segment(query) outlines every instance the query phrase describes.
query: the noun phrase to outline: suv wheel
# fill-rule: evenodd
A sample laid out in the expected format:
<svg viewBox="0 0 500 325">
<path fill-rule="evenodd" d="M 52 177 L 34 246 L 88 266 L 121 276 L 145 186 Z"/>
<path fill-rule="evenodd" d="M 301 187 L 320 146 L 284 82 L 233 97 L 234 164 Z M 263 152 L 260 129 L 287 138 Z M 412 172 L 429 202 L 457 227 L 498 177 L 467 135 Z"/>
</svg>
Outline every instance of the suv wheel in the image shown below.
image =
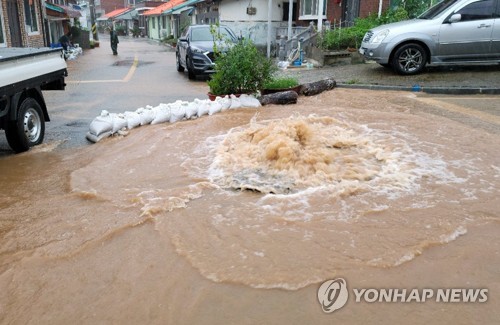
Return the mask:
<svg viewBox="0 0 500 325">
<path fill-rule="evenodd" d="M 184 72 L 184 67 L 181 65 L 180 60 L 179 54 L 177 52 L 176 57 L 176 68 L 178 72 Z"/>
<path fill-rule="evenodd" d="M 188 78 L 192 80 L 196 79 L 196 75 L 193 70 L 192 67 L 191 61 L 188 56 L 187 58 L 186 56 L 186 65 L 188 74 Z"/>
<path fill-rule="evenodd" d="M 425 50 L 421 45 L 413 43 L 409 43 L 402 46 L 397 49 L 393 57 L 391 64 L 393 68 L 400 74 L 405 75 L 417 74 L 421 72 L 425 67 L 427 60 L 427 54 Z"/>
</svg>

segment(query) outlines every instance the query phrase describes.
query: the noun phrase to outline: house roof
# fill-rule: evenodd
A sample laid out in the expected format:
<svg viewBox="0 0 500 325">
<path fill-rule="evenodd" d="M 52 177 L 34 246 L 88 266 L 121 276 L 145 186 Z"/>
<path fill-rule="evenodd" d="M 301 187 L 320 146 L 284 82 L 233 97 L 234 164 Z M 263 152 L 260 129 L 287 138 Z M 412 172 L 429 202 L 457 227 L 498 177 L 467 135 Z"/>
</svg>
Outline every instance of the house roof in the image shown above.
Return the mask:
<svg viewBox="0 0 500 325">
<path fill-rule="evenodd" d="M 61 13 L 65 14 L 68 18 L 74 18 L 81 17 L 80 7 L 76 8 L 68 6 L 62 5 L 57 5 L 49 3 L 45 3 L 45 7 L 50 10 L 52 10 L 55 12 Z"/>
<path fill-rule="evenodd" d="M 162 13 L 180 14 L 182 12 L 189 9 L 191 9 L 194 7 L 185 8 L 187 7 L 194 4 L 204 1 L 205 0 L 187 0 L 175 5 L 175 6 L 169 9 Z"/>
<path fill-rule="evenodd" d="M 119 15 L 126 13 L 127 11 L 131 11 L 133 9 L 127 8 L 121 8 L 112 11 L 106 14 L 102 17 L 100 18 L 104 18 L 111 19 Z"/>
<path fill-rule="evenodd" d="M 143 15 L 146 16 L 160 15 L 165 11 L 172 9 L 172 8 L 181 4 L 185 2 L 185 0 L 170 0 L 170 1 L 159 6 L 151 10 L 146 11 Z"/>
</svg>

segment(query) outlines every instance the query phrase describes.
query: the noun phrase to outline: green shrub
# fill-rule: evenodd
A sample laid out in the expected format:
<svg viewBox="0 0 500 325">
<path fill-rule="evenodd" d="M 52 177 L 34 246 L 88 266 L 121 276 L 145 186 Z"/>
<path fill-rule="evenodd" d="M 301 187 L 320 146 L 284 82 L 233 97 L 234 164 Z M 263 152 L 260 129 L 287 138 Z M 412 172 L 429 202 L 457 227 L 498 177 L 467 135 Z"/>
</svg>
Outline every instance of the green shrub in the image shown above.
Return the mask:
<svg viewBox="0 0 500 325">
<path fill-rule="evenodd" d="M 404 8 L 398 7 L 399 8 L 387 10 L 379 19 L 375 13 L 363 19 L 358 18 L 352 27 L 340 28 L 333 30 L 326 31 L 319 39 L 318 44 L 319 47 L 326 50 L 344 50 L 348 48 L 359 48 L 359 47 L 366 32 L 372 28 L 380 25 L 408 19 L 408 14 Z"/>
<path fill-rule="evenodd" d="M 297 79 L 293 77 L 275 77 L 270 80 L 263 85 L 264 89 L 286 89 L 295 87 L 299 85 L 299 83 Z"/>
<path fill-rule="evenodd" d="M 271 79 L 272 75 L 276 69 L 271 60 L 266 58 L 256 47 L 251 40 L 244 39 L 232 46 L 225 52 L 217 52 L 215 72 L 212 76 L 208 83 L 211 93 L 215 95 L 240 94 L 243 93 L 254 93 L 263 88 L 263 85 Z"/>
</svg>

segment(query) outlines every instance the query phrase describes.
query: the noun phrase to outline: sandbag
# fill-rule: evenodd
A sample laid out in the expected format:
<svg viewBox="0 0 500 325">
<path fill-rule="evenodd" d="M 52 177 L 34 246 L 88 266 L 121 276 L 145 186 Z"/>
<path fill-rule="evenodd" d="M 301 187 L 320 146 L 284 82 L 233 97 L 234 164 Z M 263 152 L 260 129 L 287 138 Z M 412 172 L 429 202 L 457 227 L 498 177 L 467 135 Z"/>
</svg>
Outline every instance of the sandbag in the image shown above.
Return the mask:
<svg viewBox="0 0 500 325">
<path fill-rule="evenodd" d="M 127 129 L 131 130 L 132 129 L 141 125 L 141 118 L 139 114 L 135 112 L 127 111 L 124 114 L 124 116 L 127 121 Z"/>
<path fill-rule="evenodd" d="M 227 95 L 223 97 L 216 97 L 215 101 L 221 104 L 221 110 L 222 112 L 227 110 L 230 108 L 231 104 L 231 98 Z"/>
<path fill-rule="evenodd" d="M 241 103 L 239 99 L 239 98 L 232 94 L 230 96 L 231 100 L 231 104 L 229 108 L 230 109 L 236 109 L 241 108 Z"/>
<path fill-rule="evenodd" d="M 198 113 L 198 106 L 196 102 L 195 101 L 188 103 L 188 105 L 186 107 L 186 113 L 185 115 L 186 119 L 194 119 L 198 117 L 197 115 Z"/>
<path fill-rule="evenodd" d="M 110 114 L 111 118 L 112 116 L 113 125 L 112 132 L 113 134 L 125 128 L 127 128 L 128 123 L 124 115 L 120 113 L 121 114 Z"/>
<path fill-rule="evenodd" d="M 145 125 L 149 124 L 154 120 L 155 116 L 154 111 L 153 111 L 151 106 L 146 106 L 146 108 L 142 108 L 142 107 L 136 110 L 136 114 L 137 112 L 140 116 L 141 120 L 141 125 Z"/>
<path fill-rule="evenodd" d="M 239 97 L 240 102 L 242 107 L 250 108 L 254 108 L 261 107 L 260 101 L 254 97 L 249 95 L 243 94 Z"/>
<path fill-rule="evenodd" d="M 113 118 L 106 112 L 108 111 L 103 111 L 100 116 L 97 117 L 90 123 L 89 130 L 90 133 L 96 136 L 99 136 L 104 133 L 108 132 L 112 132 L 113 128 Z"/>
<path fill-rule="evenodd" d="M 208 103 L 209 107 L 209 111 L 208 114 L 211 115 L 221 112 L 222 106 L 218 101 L 212 101 Z"/>
<path fill-rule="evenodd" d="M 153 108 L 153 110 L 155 113 L 155 117 L 151 123 L 152 125 L 157 124 L 164 123 L 169 121 L 171 116 L 171 108 L 169 104 L 163 104 L 163 103 L 158 106 Z"/>
<path fill-rule="evenodd" d="M 170 122 L 170 123 L 174 123 L 178 121 L 180 121 L 185 118 L 186 112 L 186 107 L 183 105 L 172 105 L 171 109 Z"/>
<path fill-rule="evenodd" d="M 194 101 L 196 102 L 198 107 L 198 111 L 197 116 L 200 117 L 209 113 L 209 105 L 208 100 L 203 100 L 195 99 Z"/>
<path fill-rule="evenodd" d="M 111 131 L 106 132 L 99 134 L 101 135 L 97 135 L 90 133 L 92 132 L 87 132 L 86 136 L 87 140 L 92 141 L 90 142 L 96 143 L 103 139 L 108 137 L 111 136 Z"/>
</svg>

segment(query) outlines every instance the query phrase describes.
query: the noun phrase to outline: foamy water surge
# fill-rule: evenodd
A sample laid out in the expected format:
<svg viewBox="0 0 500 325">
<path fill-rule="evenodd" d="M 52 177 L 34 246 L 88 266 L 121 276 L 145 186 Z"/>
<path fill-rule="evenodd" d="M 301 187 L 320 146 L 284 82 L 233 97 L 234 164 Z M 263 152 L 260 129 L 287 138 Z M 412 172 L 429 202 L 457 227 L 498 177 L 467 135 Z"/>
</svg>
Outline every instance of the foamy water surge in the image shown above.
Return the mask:
<svg viewBox="0 0 500 325">
<path fill-rule="evenodd" d="M 466 200 L 458 185 L 467 184 L 469 176 L 477 172 L 471 159 L 456 159 L 449 163 L 443 160 L 433 144 L 422 142 L 399 128 L 374 129 L 367 126 L 316 115 L 304 116 L 294 115 L 287 118 L 260 121 L 255 116 L 249 124 L 231 129 L 227 134 L 207 138 L 183 165 L 193 177 L 207 179 L 219 187 L 188 203 L 187 209 L 165 219 L 166 228 L 178 252 L 189 260 L 203 275 L 212 280 L 242 283 L 253 287 L 296 289 L 331 277 L 345 269 L 362 266 L 392 267 L 411 260 L 420 254 L 427 246 L 450 241 L 466 233 L 467 214 L 454 202 L 448 202 L 447 197 Z M 454 172 L 461 169 L 460 177 Z"/>
<path fill-rule="evenodd" d="M 418 179 L 425 170 L 436 166 L 417 166 L 416 161 L 421 160 L 436 165 L 427 157 L 423 157 L 411 149 L 405 141 L 392 134 L 384 134 L 359 125 L 349 124 L 330 117 L 321 117 L 313 115 L 306 117 L 297 115 L 286 119 L 257 122 L 255 117 L 248 126 L 232 129 L 215 150 L 215 159 L 210 168 L 210 176 L 214 182 L 225 188 L 251 190 L 264 193 L 287 194 L 319 188 L 336 188 L 343 192 L 352 193 L 362 191 L 382 191 L 394 196 L 401 192 L 409 192 L 418 188 Z"/>
</svg>

